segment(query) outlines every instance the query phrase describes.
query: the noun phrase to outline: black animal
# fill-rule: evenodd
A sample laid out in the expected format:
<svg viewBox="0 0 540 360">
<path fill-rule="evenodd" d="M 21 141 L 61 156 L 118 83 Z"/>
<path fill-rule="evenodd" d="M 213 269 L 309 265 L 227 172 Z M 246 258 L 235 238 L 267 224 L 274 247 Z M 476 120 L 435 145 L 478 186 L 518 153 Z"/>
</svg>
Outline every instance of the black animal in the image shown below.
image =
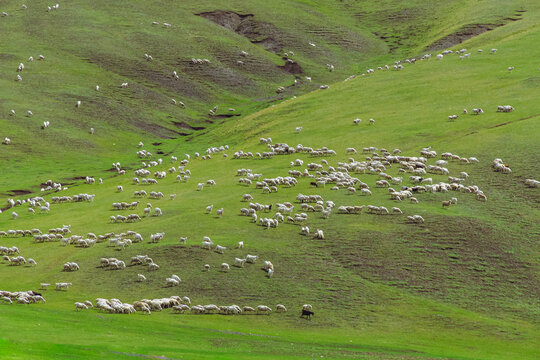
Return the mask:
<svg viewBox="0 0 540 360">
<path fill-rule="evenodd" d="M 318 187 L 318 184 L 315 182 L 310 182 L 310 185 L 313 186 Z"/>
<path fill-rule="evenodd" d="M 34 297 L 35 296 L 42 296 L 42 294 L 34 291 L 31 291 Z"/>
<path fill-rule="evenodd" d="M 299 317 L 302 317 L 306 316 L 308 318 L 306 319 L 311 319 L 311 316 L 315 314 L 314 313 L 313 311 L 306 310 L 302 310 L 302 315 Z"/>
</svg>

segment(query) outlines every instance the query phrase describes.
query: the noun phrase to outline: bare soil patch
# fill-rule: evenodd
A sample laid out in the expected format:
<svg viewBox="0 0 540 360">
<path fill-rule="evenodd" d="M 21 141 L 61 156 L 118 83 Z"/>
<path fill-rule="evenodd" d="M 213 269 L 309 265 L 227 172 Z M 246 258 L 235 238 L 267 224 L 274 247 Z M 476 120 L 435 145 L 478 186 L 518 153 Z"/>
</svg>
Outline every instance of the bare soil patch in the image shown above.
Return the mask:
<svg viewBox="0 0 540 360">
<path fill-rule="evenodd" d="M 255 20 L 253 14 L 241 14 L 230 11 L 217 10 L 213 11 L 194 14 L 203 17 L 238 34 L 246 37 L 253 43 L 261 45 L 268 51 L 276 53 L 282 51 L 283 47 L 282 43 L 277 35 L 281 32 L 272 24 Z"/>
<path fill-rule="evenodd" d="M 289 73 L 293 75 L 301 74 L 303 71 L 301 66 L 296 62 L 291 62 L 287 61 L 283 66 L 279 66 L 279 68 L 285 72 Z"/>
<path fill-rule="evenodd" d="M 29 190 L 20 189 L 16 189 L 18 190 L 8 190 L 7 193 L 8 196 L 17 196 L 30 194 L 33 192 Z"/>
<path fill-rule="evenodd" d="M 186 129 L 193 130 L 197 131 L 206 129 L 205 127 L 199 126 L 192 126 L 187 123 L 183 121 L 178 122 L 174 121 L 172 121 L 173 125 L 180 129 Z"/>
<path fill-rule="evenodd" d="M 461 43 L 469 39 L 496 28 L 505 25 L 509 21 L 514 21 L 521 20 L 521 14 L 517 14 L 515 18 L 507 18 L 503 19 L 503 22 L 494 24 L 475 24 L 467 25 L 463 27 L 455 32 L 444 37 L 436 41 L 429 46 L 426 50 L 440 50 L 449 48 L 453 46 Z"/>
</svg>

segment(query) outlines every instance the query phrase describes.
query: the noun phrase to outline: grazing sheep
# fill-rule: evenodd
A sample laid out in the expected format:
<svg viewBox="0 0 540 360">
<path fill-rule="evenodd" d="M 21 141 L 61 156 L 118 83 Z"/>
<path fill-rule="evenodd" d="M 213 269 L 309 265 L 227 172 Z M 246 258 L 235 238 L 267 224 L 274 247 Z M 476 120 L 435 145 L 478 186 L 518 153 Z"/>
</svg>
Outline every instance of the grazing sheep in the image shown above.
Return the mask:
<svg viewBox="0 0 540 360">
<path fill-rule="evenodd" d="M 75 302 L 75 307 L 76 311 L 77 311 L 81 309 L 86 310 L 88 310 L 88 306 L 86 304 L 79 302 Z"/>
<path fill-rule="evenodd" d="M 142 282 L 146 281 L 146 277 L 142 274 L 138 274 L 137 277 L 137 282 Z"/>
<path fill-rule="evenodd" d="M 530 188 L 539 188 L 540 186 L 540 181 L 533 179 L 526 179 L 524 183 L 525 185 L 526 186 Z"/>
<path fill-rule="evenodd" d="M 243 268 L 245 263 L 246 263 L 247 259 L 245 259 L 235 258 L 233 266 Z"/>
<path fill-rule="evenodd" d="M 272 309 L 269 307 L 264 305 L 260 305 L 258 306 L 257 307 L 257 313 L 264 313 L 268 315 L 272 312 Z"/>
<path fill-rule="evenodd" d="M 221 271 L 226 272 L 227 272 L 231 269 L 230 268 L 229 264 L 225 263 L 222 263 L 220 266 Z"/>
<path fill-rule="evenodd" d="M 276 307 L 276 312 L 287 312 L 287 310 L 285 306 L 281 304 L 277 304 Z"/>
</svg>

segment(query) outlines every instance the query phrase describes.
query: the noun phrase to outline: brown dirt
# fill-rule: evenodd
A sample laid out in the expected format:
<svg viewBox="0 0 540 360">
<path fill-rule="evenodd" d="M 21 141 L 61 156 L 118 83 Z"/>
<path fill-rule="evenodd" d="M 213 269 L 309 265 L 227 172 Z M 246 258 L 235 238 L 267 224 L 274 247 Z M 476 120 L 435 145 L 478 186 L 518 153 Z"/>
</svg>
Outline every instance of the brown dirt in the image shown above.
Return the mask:
<svg viewBox="0 0 540 360">
<path fill-rule="evenodd" d="M 8 190 L 7 193 L 8 196 L 18 196 L 23 195 L 30 194 L 33 192 L 29 190 Z"/>
<path fill-rule="evenodd" d="M 217 115 L 211 116 L 212 119 L 225 119 L 237 116 L 239 116 L 242 114 L 221 114 Z"/>
<path fill-rule="evenodd" d="M 212 21 L 219 25 L 224 27 L 235 32 L 238 27 L 245 19 L 251 18 L 255 15 L 249 14 L 242 15 L 231 11 L 215 10 L 216 11 L 198 13 L 197 15 L 203 17 Z"/>
<path fill-rule="evenodd" d="M 427 48 L 427 50 L 439 50 L 446 49 L 463 42 L 471 38 L 479 35 L 485 32 L 492 30 L 498 26 L 502 26 L 504 24 L 471 24 L 463 27 L 457 31 L 442 38 L 436 41 Z"/>
<path fill-rule="evenodd" d="M 134 120 L 133 123 L 135 126 L 144 130 L 150 132 L 159 137 L 163 139 L 174 139 L 178 136 L 175 135 L 185 136 L 189 135 L 189 134 L 176 131 L 157 124 L 151 123 L 147 123 L 141 120 Z"/>
<path fill-rule="evenodd" d="M 253 14 L 247 14 L 243 15 L 231 11 L 215 10 L 215 11 L 194 14 L 203 17 L 238 34 L 246 37 L 253 43 L 261 45 L 268 51 L 276 53 L 282 51 L 283 45 L 277 36 L 275 36 L 281 32 L 274 25 L 264 22 L 256 21 Z"/>
<path fill-rule="evenodd" d="M 292 63 L 287 61 L 283 66 L 279 66 L 279 68 L 285 72 L 289 73 L 293 75 L 301 74 L 303 71 L 301 66 L 296 62 L 292 62 Z"/>
<path fill-rule="evenodd" d="M 174 121 L 172 121 L 173 125 L 179 128 L 180 129 L 186 129 L 193 130 L 197 131 L 207 129 L 204 127 L 200 126 L 192 126 L 187 123 L 183 121 L 178 122 Z"/>
</svg>

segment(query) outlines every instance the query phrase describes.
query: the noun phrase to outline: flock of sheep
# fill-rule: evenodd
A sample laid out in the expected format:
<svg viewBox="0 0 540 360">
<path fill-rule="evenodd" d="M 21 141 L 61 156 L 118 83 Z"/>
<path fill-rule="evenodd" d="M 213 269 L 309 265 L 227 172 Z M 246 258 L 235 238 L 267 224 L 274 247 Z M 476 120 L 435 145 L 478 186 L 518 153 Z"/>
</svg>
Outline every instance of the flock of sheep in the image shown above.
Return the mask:
<svg viewBox="0 0 540 360">
<path fill-rule="evenodd" d="M 400 149 L 389 150 L 372 146 L 363 148 L 364 161 L 351 157 L 344 161 L 330 161 L 339 151 L 325 147 L 315 148 L 298 144 L 274 143 L 271 138 L 260 138 L 259 144 L 266 149 L 256 152 L 238 150 L 232 153 L 232 161 L 251 159 L 274 161 L 280 157 L 304 155 L 312 160 L 308 163 L 299 158 L 284 161 L 291 166 L 280 176 L 270 178 L 246 168 L 238 169 L 231 177 L 238 176 L 237 184 L 241 187 L 241 201 L 249 204 L 239 209 L 240 215 L 250 218 L 250 222 L 267 230 L 279 228 L 280 224 L 299 225 L 301 235 L 324 241 L 329 240 L 322 229 L 310 230 L 310 219 L 320 213 L 320 219 L 329 219 L 335 208 L 338 215 L 357 215 L 361 214 L 406 216 L 403 222 L 422 224 L 426 221 L 420 214 L 409 213 L 396 206 L 342 204 L 337 205 L 331 200 L 324 199 L 332 191 L 341 191 L 351 196 L 351 203 L 358 202 L 353 198 L 367 199 L 376 191 L 385 192 L 388 201 L 397 204 L 407 200 L 410 204 L 417 204 L 423 193 L 454 193 L 441 203 L 443 208 L 458 205 L 458 196 L 471 196 L 480 201 L 487 201 L 487 197 L 479 187 L 473 184 L 467 172 L 463 171 L 451 175 L 448 164 L 467 166 L 479 163 L 478 159 L 444 152 L 439 155 L 432 147 L 422 148 L 419 154 L 403 155 Z M 177 167 L 178 158 L 171 154 L 169 165 L 143 148 L 144 144 L 140 141 L 136 154 L 141 166 L 133 172 L 132 186 L 156 187 L 156 191 L 148 191 L 138 187 L 133 193 L 134 198 L 162 201 L 165 196 L 162 191 L 157 191 L 159 184 L 170 182 L 171 173 L 175 175 L 173 182 L 188 183 L 193 172 L 186 167 L 195 160 L 211 160 L 213 155 L 220 153 L 226 158 L 229 146 L 209 147 L 204 154 L 186 154 Z M 273 309 L 263 304 L 255 308 L 235 305 L 219 306 L 213 304 L 192 306 L 189 297 L 173 296 L 159 299 L 144 299 L 128 304 L 116 299 L 97 298 L 95 307 L 90 300 L 75 303 L 75 310 L 86 310 L 92 308 L 111 313 L 129 314 L 138 311 L 149 314 L 167 308 L 179 313 L 189 312 L 193 314 L 269 314 Z M 44 235 L 40 229 L 0 231 L 0 237 L 32 237 L 36 243 L 57 242 L 64 246 L 73 245 L 84 249 L 108 241 L 106 246 L 121 249 L 142 242 L 144 237 L 136 231 L 119 233 L 72 235 L 69 224 L 59 228 L 52 228 Z M 76 195 L 52 196 L 48 202 L 43 196 L 8 201 L 8 207 L 12 209 L 25 205 L 30 213 L 51 211 L 51 206 L 84 201 L 93 203 L 96 194 L 81 193 Z M 161 209 L 148 202 L 141 213 L 137 213 L 141 201 L 114 201 L 111 207 L 116 211 L 131 210 L 129 215 L 110 215 L 109 222 L 116 223 L 149 221 L 151 215 L 158 217 L 165 215 Z M 303 180 L 322 194 L 305 195 L 301 193 L 283 203 L 274 202 L 265 204 L 254 202 L 254 198 L 260 196 L 269 199 L 276 193 L 295 186 Z M 41 294 L 32 291 L 20 292 L 0 291 L 0 300 L 6 303 L 27 304 L 46 301 Z M 0 247 L 0 255 L 12 266 L 36 266 L 37 262 L 32 258 L 24 259 L 17 247 Z M 129 266 L 146 266 L 149 272 L 161 269 L 148 255 L 138 255 L 130 259 Z M 124 270 L 127 266 L 124 260 L 103 257 L 98 260 L 101 269 Z M 242 268 L 258 261 L 259 256 L 248 254 L 241 258 L 233 257 L 232 266 Z M 213 243 L 209 236 L 204 236 L 200 248 L 225 254 L 227 247 Z M 510 167 L 500 159 L 494 159 L 493 171 L 511 175 Z M 62 184 L 48 180 L 42 188 L 43 192 L 68 190 Z M 182 281 L 178 275 L 174 274 L 164 279 L 165 287 L 179 286 Z M 193 191 L 219 186 L 213 178 L 197 184 Z M 275 271 L 272 261 L 265 260 L 262 267 L 269 279 Z M 80 271 L 80 266 L 74 262 L 66 262 L 61 269 L 65 272 Z M 149 243 L 159 243 L 165 236 L 165 232 L 157 232 L 149 236 Z M 415 63 L 417 59 L 408 59 L 403 62 L 399 61 L 392 66 L 394 70 L 403 70 L 403 63 Z M 17 68 L 16 81 L 23 81 L 24 64 L 20 63 Z M 128 173 L 115 162 L 112 167 L 120 178 Z M 528 178 L 524 184 L 529 187 L 540 188 L 540 181 Z M 514 111 L 511 105 L 500 105 L 496 111 L 507 113 Z M 72 282 L 58 282 L 55 290 L 67 290 Z M 354 147 L 347 147 L 343 153 L 353 157 L 359 153 Z M 463 49 L 456 52 L 463 61 L 472 55 Z M 228 262 L 222 262 L 218 268 L 225 273 L 231 269 Z M 440 61 L 453 52 L 447 49 L 435 57 Z M 312 315 L 312 306 L 307 304 L 302 307 L 303 314 Z M 191 59 L 193 64 L 208 64 L 208 59 Z M 146 282 L 146 276 L 139 273 L 133 282 Z M 222 206 L 215 211 L 216 217 L 222 217 L 226 209 Z M 84 180 L 88 185 L 96 184 L 95 178 L 88 176 Z M 485 113 L 481 108 L 473 108 L 470 113 L 477 115 Z M 214 203 L 205 207 L 205 214 L 214 212 Z M 287 312 L 286 306 L 278 304 L 275 312 Z M 118 194 L 123 193 L 125 185 L 115 184 Z M 12 145 L 11 139 L 6 136 L 1 144 Z M 201 264 L 204 271 L 210 271 L 211 264 Z M 354 125 L 360 125 L 363 119 L 357 118 L 352 121 Z M 373 74 L 376 69 L 368 69 L 362 76 Z M 11 214 L 14 221 L 19 217 L 18 213 L 12 210 Z M 188 238 L 180 236 L 179 243 L 186 244 Z M 429 60 L 432 54 L 426 54 L 419 60 Z M 173 103 L 186 107 L 183 102 L 172 99 Z M 304 126 L 297 126 L 294 132 L 301 133 Z M 51 124 L 47 121 L 42 124 L 42 129 L 48 128 Z M 360 176 L 370 179 L 370 184 L 360 180 Z M 41 289 L 46 289 L 50 284 L 41 282 Z M 177 80 L 180 76 L 174 70 L 171 75 Z M 47 9 L 51 11 L 60 8 L 57 4 Z M 153 57 L 145 53 L 145 60 L 152 61 Z M 217 106 L 209 111 L 212 116 L 217 112 Z M 459 115 L 449 115 L 449 120 L 456 120 Z M 368 125 L 375 125 L 375 119 L 369 118 Z M 334 65 L 327 64 L 328 71 L 334 71 Z M 376 70 L 390 70 L 386 64 Z M 444 180 L 435 180 L 434 176 L 446 176 Z M 244 244 L 241 240 L 236 249 L 243 249 Z M 243 50 L 240 54 L 245 59 L 249 54 Z M 100 177 L 97 182 L 98 187 L 105 182 Z M 173 201 L 177 194 L 169 194 L 168 198 Z M 129 82 L 123 82 L 120 87 L 127 88 Z M 78 109 L 83 104 L 78 100 L 75 105 Z M 16 116 L 16 111 L 11 109 L 10 116 Z M 32 110 L 27 110 L 27 116 L 33 116 Z M 45 60 L 44 55 L 39 55 L 37 60 Z M 238 60 L 237 65 L 244 65 L 243 60 Z M 283 92 L 286 88 L 280 87 L 277 92 Z M 320 89 L 327 89 L 329 85 L 322 85 Z M 172 24 L 162 23 L 167 29 Z M 393 176 L 388 173 L 397 168 Z M 151 168 L 160 168 L 152 173 Z"/>
<path fill-rule="evenodd" d="M 93 308 L 105 312 L 123 314 L 130 314 L 139 311 L 145 314 L 151 314 L 152 311 L 161 311 L 164 309 L 171 308 L 173 312 L 183 314 L 187 311 L 193 314 L 218 314 L 227 315 L 250 314 L 264 314 L 269 315 L 273 309 L 265 305 L 259 305 L 255 308 L 248 306 L 241 307 L 235 304 L 226 306 L 218 306 L 214 304 L 202 305 L 195 305 L 191 306 L 191 301 L 189 297 L 171 296 L 167 298 L 149 299 L 144 299 L 130 303 L 124 303 L 118 299 L 111 299 L 97 298 L 95 308 L 91 301 L 75 302 L 75 310 L 87 310 Z M 276 313 L 287 312 L 287 308 L 281 304 L 276 304 Z M 308 304 L 303 306 L 312 306 Z"/>
</svg>

